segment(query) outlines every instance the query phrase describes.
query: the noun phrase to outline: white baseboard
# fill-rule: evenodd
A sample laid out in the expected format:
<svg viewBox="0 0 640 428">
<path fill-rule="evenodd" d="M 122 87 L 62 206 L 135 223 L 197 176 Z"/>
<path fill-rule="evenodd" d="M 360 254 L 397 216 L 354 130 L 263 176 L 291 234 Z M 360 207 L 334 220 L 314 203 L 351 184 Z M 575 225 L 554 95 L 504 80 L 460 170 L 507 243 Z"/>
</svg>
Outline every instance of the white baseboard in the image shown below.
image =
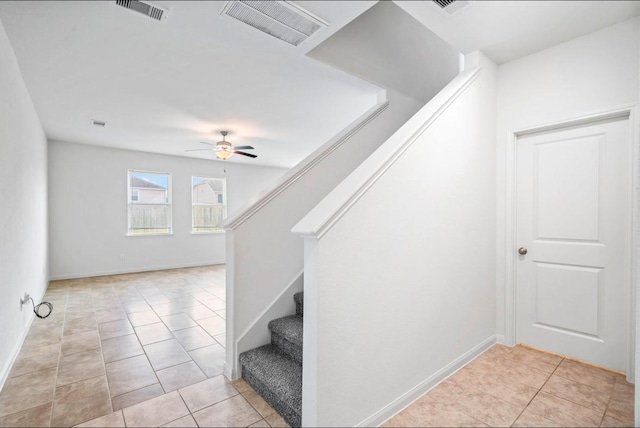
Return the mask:
<svg viewBox="0 0 640 428">
<path fill-rule="evenodd" d="M 224 260 L 220 261 L 213 261 L 188 264 L 175 264 L 156 266 L 150 266 L 135 268 L 101 271 L 90 272 L 53 275 L 50 280 L 52 281 L 57 280 L 73 279 L 103 276 L 146 272 L 162 270 L 196 267 L 225 264 Z"/>
<path fill-rule="evenodd" d="M 8 377 L 24 343 L 34 319 L 35 319 L 35 314 L 31 313 L 31 316 L 19 340 L 15 344 L 8 358 L 6 363 L 0 372 L 0 390 L 1 392 Z"/>
<path fill-rule="evenodd" d="M 495 343 L 497 339 L 496 335 L 492 335 L 435 373 L 431 376 L 421 382 L 415 387 L 404 394 L 368 418 L 355 426 L 378 426 L 401 411 L 434 387 L 468 363 Z"/>
</svg>

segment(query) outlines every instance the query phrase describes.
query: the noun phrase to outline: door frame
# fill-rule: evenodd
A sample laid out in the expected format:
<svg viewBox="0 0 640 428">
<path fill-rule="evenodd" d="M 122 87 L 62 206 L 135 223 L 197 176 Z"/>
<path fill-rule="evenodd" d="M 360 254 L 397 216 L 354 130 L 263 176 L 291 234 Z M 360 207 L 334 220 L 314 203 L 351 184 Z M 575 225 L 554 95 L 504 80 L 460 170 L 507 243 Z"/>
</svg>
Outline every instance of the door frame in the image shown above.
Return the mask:
<svg viewBox="0 0 640 428">
<path fill-rule="evenodd" d="M 627 278 L 629 298 L 628 313 L 629 327 L 627 345 L 627 380 L 634 382 L 635 372 L 635 341 L 636 299 L 640 299 L 640 292 L 636 292 L 640 282 L 636 279 L 637 267 L 636 257 L 639 253 L 637 234 L 640 229 L 640 217 L 637 212 L 640 205 L 640 178 L 637 174 L 640 170 L 640 124 L 636 115 L 637 105 L 632 105 L 556 122 L 508 131 L 506 152 L 505 191 L 505 225 L 504 258 L 505 265 L 504 322 L 505 329 L 504 336 L 505 344 L 513 347 L 516 343 L 516 263 L 515 251 L 517 247 L 516 236 L 516 184 L 517 180 L 516 153 L 518 138 L 540 132 L 556 130 L 603 121 L 623 118 L 627 120 L 630 142 L 628 168 L 630 169 L 631 177 L 627 194 L 630 212 L 628 225 L 631 232 L 631 238 L 627 249 L 629 253 Z"/>
</svg>

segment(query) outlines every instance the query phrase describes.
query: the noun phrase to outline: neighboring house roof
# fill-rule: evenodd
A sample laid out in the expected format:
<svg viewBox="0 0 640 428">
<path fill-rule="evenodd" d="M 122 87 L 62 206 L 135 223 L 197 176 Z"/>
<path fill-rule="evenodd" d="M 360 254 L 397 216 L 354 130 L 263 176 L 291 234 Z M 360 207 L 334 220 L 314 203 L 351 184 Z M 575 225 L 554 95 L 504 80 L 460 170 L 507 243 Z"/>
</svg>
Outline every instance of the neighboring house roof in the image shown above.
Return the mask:
<svg viewBox="0 0 640 428">
<path fill-rule="evenodd" d="M 140 188 L 161 189 L 166 190 L 166 188 L 162 186 L 145 179 L 139 177 L 131 176 L 130 181 L 130 186 L 133 188 Z"/>
<path fill-rule="evenodd" d="M 217 192 L 222 192 L 223 190 L 222 180 L 207 180 L 193 185 L 194 190 L 195 188 L 208 185 L 211 189 Z"/>
<path fill-rule="evenodd" d="M 218 180 L 208 180 L 207 182 L 211 188 L 215 191 L 221 192 L 222 190 L 222 181 Z"/>
</svg>

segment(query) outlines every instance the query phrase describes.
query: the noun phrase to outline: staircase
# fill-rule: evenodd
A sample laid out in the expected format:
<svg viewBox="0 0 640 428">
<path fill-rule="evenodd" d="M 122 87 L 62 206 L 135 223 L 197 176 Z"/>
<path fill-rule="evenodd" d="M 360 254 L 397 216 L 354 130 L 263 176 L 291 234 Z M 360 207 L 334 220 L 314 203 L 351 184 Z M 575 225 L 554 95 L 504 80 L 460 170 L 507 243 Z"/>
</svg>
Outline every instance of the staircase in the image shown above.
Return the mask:
<svg viewBox="0 0 640 428">
<path fill-rule="evenodd" d="M 296 306 L 296 314 L 271 321 L 268 326 L 271 333 L 271 344 L 259 347 L 240 354 L 239 359 L 242 378 L 248 383 L 293 427 L 301 427 L 302 391 L 303 309 L 303 291 L 293 295 Z"/>
</svg>

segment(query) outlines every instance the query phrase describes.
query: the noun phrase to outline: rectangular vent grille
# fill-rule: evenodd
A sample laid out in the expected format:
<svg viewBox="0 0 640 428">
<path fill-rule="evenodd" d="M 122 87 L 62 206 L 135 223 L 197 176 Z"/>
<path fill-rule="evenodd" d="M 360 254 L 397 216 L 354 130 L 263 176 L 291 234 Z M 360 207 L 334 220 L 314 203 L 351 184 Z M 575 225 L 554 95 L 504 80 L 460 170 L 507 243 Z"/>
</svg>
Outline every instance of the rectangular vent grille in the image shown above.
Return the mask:
<svg viewBox="0 0 640 428">
<path fill-rule="evenodd" d="M 303 42 L 328 24 L 317 19 L 294 5 L 284 2 L 269 0 L 265 1 L 235 0 L 227 3 L 223 13 L 272 36 L 296 46 Z"/>
<path fill-rule="evenodd" d="M 165 10 L 143 2 L 135 0 L 116 0 L 116 4 L 123 7 L 142 14 L 147 16 L 155 20 L 161 21 L 165 18 L 166 20 Z"/>
<path fill-rule="evenodd" d="M 437 4 L 442 8 L 445 8 L 456 1 L 457 0 L 432 0 Z"/>
<path fill-rule="evenodd" d="M 442 9 L 450 14 L 452 14 L 469 5 L 471 2 L 464 0 L 433 0 L 433 2 L 437 4 Z"/>
</svg>

